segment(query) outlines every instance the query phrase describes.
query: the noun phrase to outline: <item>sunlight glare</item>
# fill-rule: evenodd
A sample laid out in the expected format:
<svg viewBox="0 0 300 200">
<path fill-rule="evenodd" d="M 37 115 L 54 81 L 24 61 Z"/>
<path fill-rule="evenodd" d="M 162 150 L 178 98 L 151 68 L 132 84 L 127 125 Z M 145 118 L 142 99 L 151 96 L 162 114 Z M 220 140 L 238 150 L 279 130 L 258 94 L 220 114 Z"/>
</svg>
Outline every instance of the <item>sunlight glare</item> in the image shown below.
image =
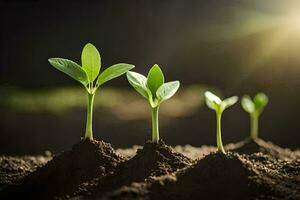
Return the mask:
<svg viewBox="0 0 300 200">
<path fill-rule="evenodd" d="M 288 30 L 294 32 L 300 33 L 300 13 L 291 13 L 293 14 L 289 14 L 283 17 L 281 21 L 282 25 Z"/>
</svg>

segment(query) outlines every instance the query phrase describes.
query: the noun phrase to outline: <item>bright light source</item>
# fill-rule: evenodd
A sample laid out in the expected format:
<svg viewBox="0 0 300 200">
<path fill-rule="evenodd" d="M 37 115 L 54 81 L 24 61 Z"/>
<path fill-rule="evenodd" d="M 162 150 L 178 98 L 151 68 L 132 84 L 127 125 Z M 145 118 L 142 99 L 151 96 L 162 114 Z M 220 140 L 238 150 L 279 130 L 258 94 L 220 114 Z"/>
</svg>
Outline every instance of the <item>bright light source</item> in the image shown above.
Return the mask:
<svg viewBox="0 0 300 200">
<path fill-rule="evenodd" d="M 285 28 L 289 30 L 290 31 L 296 32 L 294 31 L 300 32 L 300 13 L 292 13 L 294 14 L 289 14 L 283 17 L 281 21 L 282 25 L 286 27 Z"/>
</svg>

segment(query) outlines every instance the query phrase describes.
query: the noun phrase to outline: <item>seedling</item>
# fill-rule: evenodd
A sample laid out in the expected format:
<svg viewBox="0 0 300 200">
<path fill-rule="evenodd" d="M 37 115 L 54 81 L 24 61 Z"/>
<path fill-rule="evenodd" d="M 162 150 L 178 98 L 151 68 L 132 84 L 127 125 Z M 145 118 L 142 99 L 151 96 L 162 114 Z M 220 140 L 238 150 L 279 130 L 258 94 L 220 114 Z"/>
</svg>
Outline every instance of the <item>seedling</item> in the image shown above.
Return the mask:
<svg viewBox="0 0 300 200">
<path fill-rule="evenodd" d="M 258 93 L 253 99 L 253 100 L 247 95 L 243 96 L 241 103 L 244 110 L 250 114 L 250 136 L 253 140 L 254 139 L 258 138 L 258 123 L 260 114 L 263 112 L 264 108 L 268 103 L 268 97 L 263 93 Z"/>
<path fill-rule="evenodd" d="M 147 99 L 151 107 L 152 119 L 152 143 L 158 143 L 159 139 L 159 135 L 158 114 L 159 108 L 162 102 L 170 98 L 175 94 L 178 89 L 180 85 L 180 81 L 173 81 L 164 83 L 164 76 L 159 66 L 156 63 L 150 70 L 147 77 L 146 77 L 141 74 L 134 72 L 130 72 L 132 71 L 127 72 L 127 78 L 129 82 L 137 92 Z"/>
<path fill-rule="evenodd" d="M 219 97 L 208 91 L 206 91 L 205 94 L 206 104 L 210 109 L 215 110 L 216 114 L 217 126 L 217 144 L 218 150 L 225 154 L 226 153 L 223 146 L 221 134 L 221 119 L 223 111 L 227 108 L 233 105 L 238 101 L 238 97 L 236 96 L 232 96 L 234 97 L 227 98 L 222 101 Z"/>
<path fill-rule="evenodd" d="M 92 120 L 93 118 L 93 107 L 94 97 L 97 89 L 102 85 L 108 81 L 120 76 L 135 67 L 130 64 L 121 63 L 113 65 L 105 70 L 100 74 L 101 62 L 101 58 L 99 53 L 95 46 L 89 43 L 84 46 L 82 51 L 81 58 L 81 66 L 78 64 L 70 60 L 62 58 L 52 58 L 48 59 L 48 60 L 52 66 L 70 76 L 74 79 L 80 82 L 85 88 L 87 92 L 88 101 L 87 102 L 87 114 L 86 125 L 85 138 L 92 140 L 93 138 Z"/>
</svg>

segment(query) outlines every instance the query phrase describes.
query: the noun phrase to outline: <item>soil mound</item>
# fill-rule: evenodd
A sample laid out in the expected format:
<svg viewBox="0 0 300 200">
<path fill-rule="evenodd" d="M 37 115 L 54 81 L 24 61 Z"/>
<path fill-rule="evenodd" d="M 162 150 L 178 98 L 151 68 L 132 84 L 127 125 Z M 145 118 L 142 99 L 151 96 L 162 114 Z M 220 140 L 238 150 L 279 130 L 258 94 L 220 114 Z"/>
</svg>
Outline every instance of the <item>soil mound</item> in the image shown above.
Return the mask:
<svg viewBox="0 0 300 200">
<path fill-rule="evenodd" d="M 249 197 L 253 196 L 252 191 L 253 191 L 252 187 L 255 187 L 250 180 L 251 172 L 245 165 L 239 156 L 235 154 L 229 153 L 225 155 L 221 153 L 213 153 L 200 160 L 193 166 L 177 174 L 177 180 L 167 185 L 164 189 L 164 198 L 173 199 L 248 199 L 244 197 Z M 160 192 L 161 186 L 158 191 L 152 193 L 151 199 L 160 199 Z M 156 187 L 154 186 L 154 192 Z"/>
<path fill-rule="evenodd" d="M 180 153 L 174 152 L 171 147 L 166 145 L 161 139 L 158 144 L 150 142 L 151 141 L 146 142 L 143 148 L 137 150 L 137 154 L 131 159 L 121 164 L 123 169 L 124 170 L 131 175 L 136 177 L 139 179 L 143 179 L 150 176 L 160 176 L 172 173 L 177 171 L 190 165 L 191 163 L 191 159 L 187 157 Z"/>
<path fill-rule="evenodd" d="M 248 138 L 238 143 L 230 144 L 226 145 L 225 149 L 243 154 L 251 154 L 261 152 L 279 159 L 300 159 L 300 152 L 296 151 L 294 152 L 287 148 L 282 148 L 270 142 L 267 142 L 261 139 L 257 139 L 253 140 L 253 139 Z"/>
<path fill-rule="evenodd" d="M 136 155 L 130 159 L 120 164 L 112 175 L 107 176 L 100 180 L 95 180 L 89 183 L 89 185 L 85 184 L 85 186 L 81 188 L 81 192 L 79 194 L 90 190 L 92 189 L 87 189 L 92 186 L 93 188 L 94 197 L 101 197 L 106 193 L 123 186 L 129 185 L 133 182 L 140 182 L 145 181 L 152 177 L 160 176 L 172 173 L 191 165 L 192 160 L 179 153 L 174 152 L 171 147 L 167 146 L 161 139 L 158 144 L 149 141 L 145 143 L 144 147 L 142 149 L 138 149 Z M 98 183 L 94 183 L 98 181 Z"/>
<path fill-rule="evenodd" d="M 111 145 L 102 141 L 90 140 L 83 139 L 72 147 L 72 150 L 66 151 L 56 156 L 44 166 L 27 176 L 22 180 L 19 186 L 11 188 L 5 191 L 5 195 L 14 195 L 31 198 L 50 199 L 55 198 L 53 197 L 71 193 L 82 183 L 90 180 L 96 177 L 103 177 L 114 171 L 118 163 L 123 162 L 124 158 L 116 154 Z"/>
<path fill-rule="evenodd" d="M 261 153 L 255 153 L 251 155 L 240 155 L 236 153 L 229 153 L 226 155 L 219 153 L 213 153 L 200 160 L 192 166 L 183 170 L 178 172 L 175 177 L 169 176 L 159 177 L 151 183 L 136 183 L 128 187 L 122 187 L 106 195 L 103 199 L 135 199 L 144 200 L 148 199 L 155 200 L 164 199 L 175 200 L 179 200 L 190 199 L 188 200 L 208 199 L 238 200 L 242 199 L 247 200 L 259 199 L 274 200 L 285 200 L 283 199 L 295 200 L 300 199 L 300 160 L 277 160 L 268 155 Z"/>
</svg>

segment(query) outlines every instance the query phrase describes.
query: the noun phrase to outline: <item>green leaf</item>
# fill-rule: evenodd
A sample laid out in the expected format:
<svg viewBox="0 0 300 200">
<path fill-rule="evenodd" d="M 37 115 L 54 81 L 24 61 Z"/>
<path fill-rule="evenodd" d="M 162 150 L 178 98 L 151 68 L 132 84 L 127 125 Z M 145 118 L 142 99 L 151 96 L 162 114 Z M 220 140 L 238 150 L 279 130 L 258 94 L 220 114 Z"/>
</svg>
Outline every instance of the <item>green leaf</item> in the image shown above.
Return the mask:
<svg viewBox="0 0 300 200">
<path fill-rule="evenodd" d="M 141 94 L 141 95 L 147 99 L 152 98 L 152 94 L 150 90 L 146 87 L 146 84 L 147 78 L 141 74 L 134 72 L 128 71 L 126 75 L 129 82 L 137 92 Z"/>
<path fill-rule="evenodd" d="M 101 66 L 101 60 L 100 55 L 96 47 L 89 43 L 85 45 L 82 51 L 81 59 L 82 63 L 82 67 L 86 72 L 88 76 L 89 80 L 89 82 L 93 82 L 95 80 L 99 73 Z"/>
<path fill-rule="evenodd" d="M 218 110 L 222 101 L 221 100 L 219 97 L 209 91 L 206 91 L 204 94 L 206 101 L 206 105 L 210 108 L 214 110 Z"/>
<path fill-rule="evenodd" d="M 118 63 L 120 64 L 116 64 L 104 70 L 99 76 L 97 80 L 97 85 L 99 86 L 108 81 L 115 78 L 120 76 L 127 72 L 128 71 L 134 68 L 134 65 L 122 63 Z"/>
<path fill-rule="evenodd" d="M 163 85 L 164 81 L 164 77 L 162 72 L 160 68 L 156 63 L 150 70 L 148 74 L 147 79 L 146 85 L 150 90 L 152 92 L 153 96 L 156 96 L 156 92 L 161 85 Z"/>
<path fill-rule="evenodd" d="M 238 101 L 238 97 L 237 96 L 233 96 L 228 98 L 227 98 L 222 101 L 221 106 L 223 109 L 224 110 L 229 107 L 233 105 Z"/>
<path fill-rule="evenodd" d="M 263 93 L 258 93 L 254 98 L 254 102 L 256 110 L 259 112 L 261 112 L 266 105 L 268 104 L 268 97 Z"/>
<path fill-rule="evenodd" d="M 253 102 L 249 96 L 248 95 L 244 95 L 246 96 L 243 96 L 241 103 L 242 106 L 245 111 L 249 113 L 253 113 L 255 110 L 255 106 Z"/>
<path fill-rule="evenodd" d="M 173 82 L 169 82 L 165 83 L 159 87 L 157 91 L 156 90 L 156 95 L 159 101 L 160 102 L 161 102 L 170 98 L 175 94 L 178 89 L 180 85 L 180 82 L 178 81 L 171 81 Z"/>
<path fill-rule="evenodd" d="M 70 60 L 62 58 L 52 58 L 48 59 L 49 63 L 54 67 L 59 70 L 70 76 L 74 79 L 78 81 L 84 85 L 87 85 L 88 83 L 88 78 L 86 72 L 76 63 Z"/>
</svg>

